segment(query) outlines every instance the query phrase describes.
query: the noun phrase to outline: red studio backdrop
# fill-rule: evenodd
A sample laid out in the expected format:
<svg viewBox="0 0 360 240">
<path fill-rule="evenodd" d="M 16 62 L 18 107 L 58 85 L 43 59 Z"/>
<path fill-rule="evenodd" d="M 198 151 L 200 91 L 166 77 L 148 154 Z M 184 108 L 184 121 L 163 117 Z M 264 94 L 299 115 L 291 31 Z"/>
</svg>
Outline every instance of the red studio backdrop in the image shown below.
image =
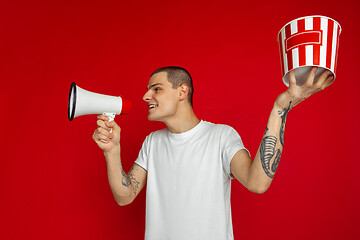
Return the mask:
<svg viewBox="0 0 360 240">
<path fill-rule="evenodd" d="M 91 138 L 96 126 L 96 115 L 82 116 L 69 122 L 67 118 L 68 94 L 71 82 L 87 90 L 110 95 L 121 95 L 133 101 L 133 111 L 128 115 L 115 118 L 122 129 L 121 141 L 123 166 L 127 172 L 137 157 L 143 140 L 150 132 L 165 127 L 162 123 L 147 121 L 147 105 L 142 100 L 150 74 L 156 68 L 168 65 L 178 65 L 187 68 L 193 76 L 195 89 L 194 108 L 199 118 L 216 123 L 229 124 L 238 131 L 245 145 L 254 157 L 260 143 L 273 103 L 278 95 L 287 89 L 282 82 L 280 59 L 277 37 L 278 31 L 288 22 L 299 17 L 314 15 L 328 16 L 339 22 L 343 30 L 340 39 L 336 81 L 325 90 L 312 96 L 289 112 L 286 128 L 284 152 L 277 173 L 269 190 L 261 195 L 251 193 L 235 180 L 232 186 L 232 212 L 235 239 L 359 239 L 360 166 L 358 141 L 359 137 L 360 82 L 358 73 L 360 50 L 360 4 L 359 0 L 245 1 L 133 1 L 42 1 L 0 0 L 0 106 L 1 110 L 0 213 L 0 239 L 144 239 L 146 190 L 129 206 L 119 207 L 113 199 L 108 182 L 104 155 Z"/>
</svg>

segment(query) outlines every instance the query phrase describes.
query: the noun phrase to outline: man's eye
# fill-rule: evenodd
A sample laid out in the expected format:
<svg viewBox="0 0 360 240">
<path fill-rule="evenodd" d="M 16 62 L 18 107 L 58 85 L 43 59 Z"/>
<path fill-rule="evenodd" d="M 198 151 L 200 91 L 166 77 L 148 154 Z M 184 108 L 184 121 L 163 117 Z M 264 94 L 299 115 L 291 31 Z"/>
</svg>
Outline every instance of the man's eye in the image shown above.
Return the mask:
<svg viewBox="0 0 360 240">
<path fill-rule="evenodd" d="M 161 90 L 160 88 L 155 88 L 154 91 L 157 92 Z"/>
</svg>

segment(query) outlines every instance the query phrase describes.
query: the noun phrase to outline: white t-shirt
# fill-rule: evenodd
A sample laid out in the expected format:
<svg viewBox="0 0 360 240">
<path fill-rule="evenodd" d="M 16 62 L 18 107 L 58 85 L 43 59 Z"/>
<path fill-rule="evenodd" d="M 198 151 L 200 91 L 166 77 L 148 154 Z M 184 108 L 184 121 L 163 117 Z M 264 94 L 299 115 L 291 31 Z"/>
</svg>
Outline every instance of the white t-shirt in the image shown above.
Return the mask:
<svg viewBox="0 0 360 240">
<path fill-rule="evenodd" d="M 238 133 L 232 128 L 228 126 L 201 121 L 197 126 L 186 132 L 178 134 L 172 134 L 167 128 L 152 133 L 146 137 L 136 162 L 147 171 L 146 216 L 145 240 L 227 240 L 234 239 L 233 235 L 230 200 L 231 185 L 230 166 L 231 160 L 237 151 L 245 149 Z"/>
</svg>

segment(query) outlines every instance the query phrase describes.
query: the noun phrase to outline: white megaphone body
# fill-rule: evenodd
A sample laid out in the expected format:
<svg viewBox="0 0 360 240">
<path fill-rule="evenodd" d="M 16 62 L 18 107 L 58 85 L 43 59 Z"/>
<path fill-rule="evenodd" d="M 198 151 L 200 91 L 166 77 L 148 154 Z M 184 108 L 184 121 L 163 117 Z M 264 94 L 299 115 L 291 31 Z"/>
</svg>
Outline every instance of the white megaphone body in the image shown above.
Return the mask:
<svg viewBox="0 0 360 240">
<path fill-rule="evenodd" d="M 100 94 L 88 91 L 76 86 L 75 82 L 73 82 L 70 87 L 68 107 L 68 119 L 71 121 L 76 117 L 84 115 L 95 114 L 102 114 L 107 115 L 110 119 L 110 121 L 114 120 L 115 115 L 126 114 L 130 112 L 132 105 L 131 101 L 128 100 L 121 97 L 118 97 Z"/>
</svg>

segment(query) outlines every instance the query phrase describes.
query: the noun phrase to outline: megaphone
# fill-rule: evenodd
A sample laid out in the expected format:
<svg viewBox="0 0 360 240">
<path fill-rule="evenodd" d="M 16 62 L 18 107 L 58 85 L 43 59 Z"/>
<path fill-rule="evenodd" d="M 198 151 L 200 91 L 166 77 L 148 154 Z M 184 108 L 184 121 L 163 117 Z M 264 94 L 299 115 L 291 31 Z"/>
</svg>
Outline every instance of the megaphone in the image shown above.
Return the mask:
<svg viewBox="0 0 360 240">
<path fill-rule="evenodd" d="M 114 120 L 115 115 L 125 114 L 129 113 L 132 107 L 132 104 L 130 100 L 124 98 L 100 94 L 88 91 L 76 86 L 75 82 L 73 82 L 70 88 L 68 106 L 68 119 L 71 121 L 76 117 L 84 115 L 93 114 L 102 114 L 107 115 L 110 119 L 110 121 Z"/>
</svg>

